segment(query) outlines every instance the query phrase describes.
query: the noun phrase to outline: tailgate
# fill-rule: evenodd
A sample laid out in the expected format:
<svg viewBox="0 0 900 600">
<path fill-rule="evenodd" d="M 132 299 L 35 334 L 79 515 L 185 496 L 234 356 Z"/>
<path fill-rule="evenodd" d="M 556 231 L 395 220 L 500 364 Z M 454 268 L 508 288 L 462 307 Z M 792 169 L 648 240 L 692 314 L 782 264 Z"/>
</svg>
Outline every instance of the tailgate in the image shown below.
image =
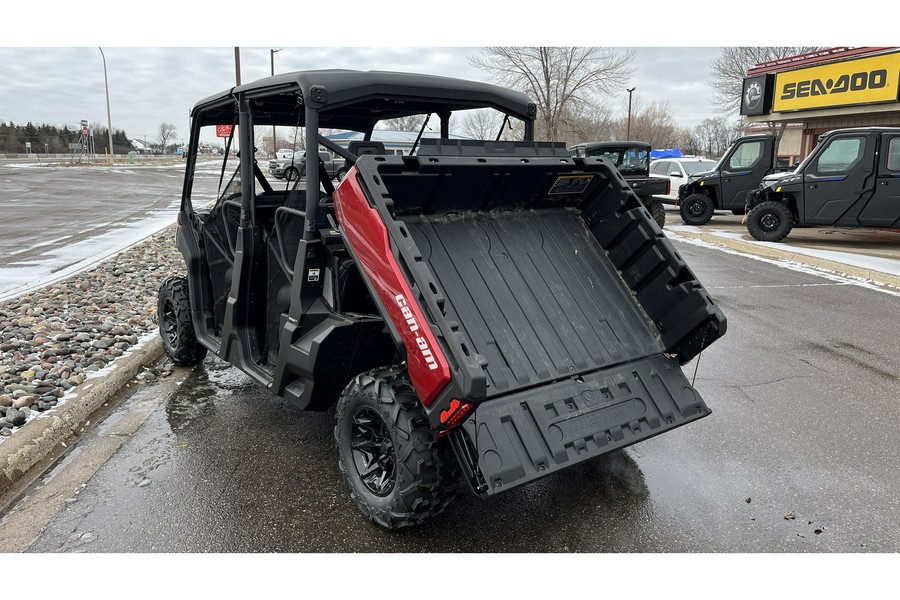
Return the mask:
<svg viewBox="0 0 900 600">
<path fill-rule="evenodd" d="M 651 178 L 641 179 L 627 179 L 628 183 L 631 188 L 637 195 L 642 197 L 656 195 L 666 195 L 669 191 L 669 180 L 664 178 Z"/>
<path fill-rule="evenodd" d="M 658 355 L 653 357 L 485 402 L 450 436 L 457 454 L 476 490 L 490 494 L 496 494 L 568 467 L 636 443 L 708 415 L 711 411 L 683 374 L 676 359 Z"/>
</svg>

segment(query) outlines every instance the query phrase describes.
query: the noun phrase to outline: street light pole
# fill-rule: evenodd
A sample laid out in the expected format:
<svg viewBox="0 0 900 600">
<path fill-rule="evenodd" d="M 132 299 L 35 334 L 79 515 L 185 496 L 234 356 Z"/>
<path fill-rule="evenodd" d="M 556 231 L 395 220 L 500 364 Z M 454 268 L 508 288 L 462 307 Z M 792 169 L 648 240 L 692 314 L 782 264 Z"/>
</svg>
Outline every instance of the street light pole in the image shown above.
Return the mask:
<svg viewBox="0 0 900 600">
<path fill-rule="evenodd" d="M 110 161 L 114 155 L 113 136 L 112 131 L 110 106 L 108 84 L 107 66 L 104 54 L 102 48 L 98 47 L 101 53 L 103 62 L 107 111 L 108 121 L 108 133 L 109 151 Z"/>
<path fill-rule="evenodd" d="M 282 50 L 281 48 L 277 49 L 270 49 L 270 58 L 271 70 L 271 74 L 273 77 L 275 73 L 274 68 L 274 54 Z M 276 129 L 274 124 L 273 126 L 272 152 L 273 159 L 275 157 L 277 152 L 276 147 Z"/>
<path fill-rule="evenodd" d="M 235 72 L 236 74 L 236 85 L 239 86 L 241 85 L 240 58 L 240 51 L 239 47 L 234 47 Z"/>
<path fill-rule="evenodd" d="M 631 137 L 630 135 L 632 114 L 632 94 L 636 87 L 630 88 L 625 88 L 629 95 L 628 107 L 627 128 L 626 139 L 630 141 Z"/>
</svg>

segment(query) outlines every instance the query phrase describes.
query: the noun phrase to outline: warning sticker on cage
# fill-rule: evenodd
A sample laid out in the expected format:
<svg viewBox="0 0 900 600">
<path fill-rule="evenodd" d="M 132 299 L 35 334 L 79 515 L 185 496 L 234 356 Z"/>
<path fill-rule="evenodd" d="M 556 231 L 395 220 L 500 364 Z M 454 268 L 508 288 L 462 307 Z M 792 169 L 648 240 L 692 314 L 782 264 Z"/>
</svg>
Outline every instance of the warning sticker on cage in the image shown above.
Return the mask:
<svg viewBox="0 0 900 600">
<path fill-rule="evenodd" d="M 317 268 L 313 269 L 308 269 L 308 282 L 315 282 L 319 281 L 320 273 L 320 269 Z"/>
<path fill-rule="evenodd" d="M 592 175 L 566 175 L 558 177 L 549 192 L 550 195 L 569 194 L 581 194 L 588 186 L 594 176 Z"/>
</svg>

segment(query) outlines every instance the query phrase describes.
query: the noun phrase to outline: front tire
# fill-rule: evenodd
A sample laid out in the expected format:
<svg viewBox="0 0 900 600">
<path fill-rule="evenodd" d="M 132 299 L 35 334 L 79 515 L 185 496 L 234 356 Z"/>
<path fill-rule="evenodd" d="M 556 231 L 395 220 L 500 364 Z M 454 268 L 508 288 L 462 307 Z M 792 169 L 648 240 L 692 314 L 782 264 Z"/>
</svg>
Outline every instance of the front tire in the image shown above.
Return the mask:
<svg viewBox="0 0 900 600">
<path fill-rule="evenodd" d="M 290 167 L 285 170 L 285 179 L 290 182 L 293 181 L 299 177 L 299 170 L 294 167 Z"/>
<path fill-rule="evenodd" d="M 761 203 L 749 211 L 747 218 L 747 227 L 750 234 L 758 241 L 775 242 L 783 240 L 789 233 L 793 227 L 794 217 L 788 206 L 781 202 L 769 200 Z"/>
<path fill-rule="evenodd" d="M 404 371 L 396 367 L 383 367 L 358 375 L 344 390 L 337 405 L 334 435 L 339 457 L 338 466 L 354 500 L 361 511 L 369 520 L 389 529 L 415 525 L 443 511 L 459 489 L 459 468 L 446 440 L 440 440 L 431 427 Z"/>
<path fill-rule="evenodd" d="M 338 170 L 336 174 L 336 178 L 339 182 L 343 180 L 347 174 L 347 170 L 342 168 L 343 169 Z"/>
<path fill-rule="evenodd" d="M 207 354 L 207 348 L 201 345 L 196 336 L 191 317 L 190 303 L 188 293 L 188 283 L 184 277 L 171 277 L 163 282 L 159 289 L 157 307 L 157 317 L 164 350 L 168 356 L 177 366 L 193 366 L 199 364 Z"/>
<path fill-rule="evenodd" d="M 702 226 L 709 222 L 714 213 L 714 205 L 712 199 L 705 194 L 699 193 L 694 193 L 685 198 L 680 204 L 680 212 L 682 219 L 687 225 Z"/>
</svg>

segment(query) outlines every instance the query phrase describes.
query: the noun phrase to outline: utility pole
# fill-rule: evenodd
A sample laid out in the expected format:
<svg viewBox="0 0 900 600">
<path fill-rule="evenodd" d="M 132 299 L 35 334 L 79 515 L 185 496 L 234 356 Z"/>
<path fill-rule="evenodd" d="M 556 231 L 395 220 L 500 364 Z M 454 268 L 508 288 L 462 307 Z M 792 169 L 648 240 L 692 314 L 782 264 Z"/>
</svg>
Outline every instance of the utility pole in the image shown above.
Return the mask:
<svg viewBox="0 0 900 600">
<path fill-rule="evenodd" d="M 102 48 L 98 47 L 101 53 L 103 62 L 106 98 L 106 103 L 108 119 L 108 131 L 109 153 L 110 159 L 111 161 L 114 155 L 113 137 L 111 121 L 111 117 L 109 95 L 108 85 L 107 66 L 104 54 Z"/>
<path fill-rule="evenodd" d="M 275 73 L 274 68 L 274 54 L 282 50 L 281 48 L 277 49 L 270 49 L 270 54 L 271 74 L 273 77 Z M 273 135 L 272 140 L 272 157 L 275 158 L 277 150 L 276 149 L 276 128 L 273 124 L 272 131 Z"/>
<path fill-rule="evenodd" d="M 239 47 L 234 47 L 235 64 L 236 80 L 236 85 L 239 86 L 241 85 L 240 62 L 240 51 Z"/>
<path fill-rule="evenodd" d="M 632 94 L 636 87 L 630 88 L 625 88 L 629 95 L 628 106 L 627 129 L 626 140 L 631 140 L 630 132 L 631 130 L 632 108 Z"/>
</svg>

